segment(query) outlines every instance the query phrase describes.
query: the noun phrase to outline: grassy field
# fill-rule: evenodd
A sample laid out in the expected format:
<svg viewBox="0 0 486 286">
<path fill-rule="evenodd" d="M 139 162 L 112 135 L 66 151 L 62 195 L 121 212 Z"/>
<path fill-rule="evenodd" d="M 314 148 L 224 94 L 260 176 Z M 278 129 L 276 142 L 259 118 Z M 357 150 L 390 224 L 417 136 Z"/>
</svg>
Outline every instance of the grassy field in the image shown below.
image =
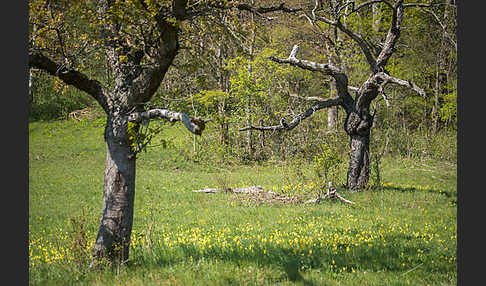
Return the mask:
<svg viewBox="0 0 486 286">
<path fill-rule="evenodd" d="M 351 206 L 329 200 L 317 205 L 257 203 L 229 193 L 205 194 L 191 192 L 207 187 L 262 185 L 265 189 L 312 195 L 314 186 L 307 173 L 299 176 L 294 170 L 292 162 L 234 166 L 211 165 L 191 162 L 183 150 L 192 148 L 192 136 L 175 124 L 161 135 L 172 140 L 168 147 L 151 148 L 137 159 L 137 174 L 134 221 L 130 263 L 116 269 L 88 270 L 90 248 L 95 240 L 101 209 L 105 152 L 102 121 L 54 121 L 29 123 L 29 277 L 31 285 L 323 285 L 456 285 L 456 267 L 456 165 L 446 162 L 418 162 L 384 157 L 381 171 L 384 184 L 383 189 L 354 193 L 340 190 L 341 195 L 357 204 Z"/>
</svg>

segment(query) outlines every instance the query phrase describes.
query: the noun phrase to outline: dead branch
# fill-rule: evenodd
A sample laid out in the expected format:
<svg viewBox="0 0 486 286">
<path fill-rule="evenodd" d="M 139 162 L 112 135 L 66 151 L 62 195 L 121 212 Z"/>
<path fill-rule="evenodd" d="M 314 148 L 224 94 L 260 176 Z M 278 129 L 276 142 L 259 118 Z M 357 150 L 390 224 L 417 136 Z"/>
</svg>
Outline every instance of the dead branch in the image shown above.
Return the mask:
<svg viewBox="0 0 486 286">
<path fill-rule="evenodd" d="M 317 71 L 322 72 L 328 75 L 335 76 L 344 73 L 340 69 L 332 65 L 328 64 L 322 64 L 306 60 L 302 60 L 295 58 L 299 48 L 298 45 L 294 45 L 292 51 L 287 59 L 283 59 L 272 56 L 269 57 L 269 59 L 278 63 L 285 63 L 308 70 L 313 71 Z"/>
<path fill-rule="evenodd" d="M 108 109 L 107 96 L 109 92 L 100 82 L 94 79 L 90 78 L 85 74 L 71 68 L 68 68 L 63 64 L 58 63 L 38 51 L 29 51 L 28 65 L 32 68 L 37 68 L 46 72 L 53 76 L 57 77 L 68 85 L 72 85 L 78 89 L 87 93 L 97 100 L 97 101 L 106 112 Z"/>
<path fill-rule="evenodd" d="M 194 190 L 191 192 L 202 193 L 217 193 L 219 190 L 215 188 L 206 188 L 204 189 L 198 190 Z"/>
<path fill-rule="evenodd" d="M 193 192 L 200 193 L 215 193 L 223 191 L 225 192 L 236 193 L 252 194 L 263 193 L 274 195 L 277 195 L 277 193 L 270 191 L 265 191 L 261 186 L 257 185 L 258 186 L 253 186 L 237 188 L 229 188 L 222 190 L 215 188 L 207 188 L 199 190 L 193 190 Z"/>
<path fill-rule="evenodd" d="M 207 188 L 199 190 L 192 190 L 196 193 L 201 193 L 212 194 L 221 192 L 222 193 L 230 193 L 235 195 L 239 197 L 244 196 L 244 198 L 250 202 L 259 204 L 264 203 L 278 203 L 295 204 L 300 202 L 300 198 L 289 197 L 270 191 L 266 191 L 260 186 L 248 186 L 250 187 L 234 188 L 226 188 L 222 189 L 212 188 Z"/>
<path fill-rule="evenodd" d="M 343 197 L 339 195 L 337 191 L 334 187 L 332 183 L 333 182 L 329 182 L 329 187 L 328 185 L 327 193 L 323 196 L 321 198 L 320 194 L 319 194 L 318 198 L 309 200 L 304 203 L 306 204 L 311 203 L 315 203 L 319 204 L 322 201 L 328 199 L 337 199 L 344 203 L 349 204 L 355 204 L 354 202 L 344 199 Z"/>
<path fill-rule="evenodd" d="M 389 83 L 391 83 L 399 85 L 410 88 L 416 92 L 421 96 L 425 98 L 427 96 L 426 95 L 425 91 L 414 83 L 413 82 L 397 78 L 389 75 L 383 72 L 381 72 L 376 75 L 379 77 L 384 81 L 383 86 Z"/>
<path fill-rule="evenodd" d="M 341 100 L 349 102 L 352 101 L 352 97 L 349 94 L 348 89 L 353 90 L 356 88 L 352 87 L 348 87 L 348 79 L 345 73 L 339 68 L 333 65 L 329 64 L 323 64 L 306 60 L 302 60 L 295 58 L 299 50 L 298 45 L 294 45 L 292 50 L 288 58 L 284 59 L 273 56 L 267 58 L 278 63 L 284 63 L 307 70 L 321 72 L 334 78 L 336 85 L 338 96 Z M 339 103 L 342 104 L 343 102 Z"/>
<path fill-rule="evenodd" d="M 340 105 L 343 103 L 343 99 L 340 97 L 333 98 L 323 101 L 319 101 L 315 103 L 305 111 L 297 115 L 291 122 L 287 123 L 285 121 L 285 117 L 282 118 L 279 125 L 269 126 L 254 126 L 250 125 L 239 129 L 239 131 L 254 130 L 273 130 L 271 131 L 280 130 L 284 130 L 289 131 L 293 129 L 304 120 L 314 114 L 318 110 L 334 106 Z"/>
<path fill-rule="evenodd" d="M 376 60 L 376 65 L 378 69 L 382 70 L 386 65 L 389 59 L 395 51 L 395 46 L 399 38 L 401 30 L 401 25 L 404 13 L 403 0 L 398 0 L 395 4 L 392 11 L 392 16 L 390 26 L 387 33 L 383 47 Z"/>
<path fill-rule="evenodd" d="M 190 19 L 195 17 L 204 15 L 215 9 L 227 10 L 230 9 L 236 9 L 242 11 L 246 11 L 261 16 L 265 14 L 273 12 L 280 11 L 287 13 L 293 13 L 298 12 L 304 10 L 301 8 L 291 8 L 285 7 L 285 3 L 281 3 L 281 4 L 277 6 L 263 7 L 257 7 L 253 6 L 243 3 L 236 3 L 223 4 L 219 3 L 206 3 L 199 5 L 193 5 L 188 9 L 184 15 L 186 19 Z"/>
<path fill-rule="evenodd" d="M 270 191 L 266 191 L 260 186 L 253 186 L 238 188 L 228 188 L 224 189 L 210 188 L 206 188 L 199 190 L 194 190 L 191 192 L 197 193 L 201 193 L 212 194 L 222 192 L 224 193 L 241 194 L 249 195 L 250 200 L 261 202 L 274 203 L 272 202 L 289 203 L 301 203 L 305 204 L 314 203 L 319 203 L 324 200 L 329 199 L 337 199 L 344 203 L 349 204 L 355 204 L 355 203 L 345 199 L 337 193 L 337 191 L 332 185 L 332 183 L 329 183 L 329 187 L 326 194 L 315 199 L 308 200 L 302 203 L 302 198 L 289 197 Z"/>
<path fill-rule="evenodd" d="M 302 11 L 302 8 L 289 8 L 285 7 L 285 3 L 281 3 L 279 6 L 267 7 L 253 7 L 247 4 L 241 3 L 239 3 L 234 7 L 240 10 L 244 10 L 256 13 L 261 14 L 278 11 L 282 11 L 288 13 L 292 13 Z"/>
<path fill-rule="evenodd" d="M 211 119 L 203 119 L 199 117 L 190 117 L 186 114 L 173 111 L 166 109 L 153 109 L 142 112 L 135 112 L 130 114 L 127 121 L 138 123 L 142 122 L 147 121 L 154 118 L 161 118 L 166 119 L 172 122 L 178 121 L 182 121 L 186 128 L 191 132 L 197 135 L 201 135 L 204 129 L 207 122 L 212 121 Z"/>
</svg>

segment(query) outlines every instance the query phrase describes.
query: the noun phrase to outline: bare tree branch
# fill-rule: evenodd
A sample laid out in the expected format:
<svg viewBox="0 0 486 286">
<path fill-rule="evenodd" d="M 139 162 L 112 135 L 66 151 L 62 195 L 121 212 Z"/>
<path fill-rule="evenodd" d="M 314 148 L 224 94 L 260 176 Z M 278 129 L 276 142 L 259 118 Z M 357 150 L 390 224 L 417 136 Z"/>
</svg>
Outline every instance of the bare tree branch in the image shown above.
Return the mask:
<svg viewBox="0 0 486 286">
<path fill-rule="evenodd" d="M 436 7 L 444 5 L 455 6 L 455 5 L 450 3 L 444 2 L 440 3 L 431 3 L 427 4 L 423 3 L 408 3 L 403 5 L 404 8 L 415 7 Z"/>
<path fill-rule="evenodd" d="M 425 11 L 431 14 L 435 19 L 441 27 L 446 37 L 449 41 L 450 43 L 455 49 L 457 52 L 457 43 L 450 34 L 451 33 L 448 33 L 445 25 L 441 22 L 439 18 L 433 11 L 426 9 Z"/>
<path fill-rule="evenodd" d="M 391 76 L 385 73 L 382 72 L 376 75 L 381 78 L 384 81 L 383 86 L 389 83 L 391 83 L 399 85 L 410 88 L 416 92 L 423 97 L 426 97 L 426 94 L 424 90 L 412 82 L 401 79 L 394 77 Z"/>
<path fill-rule="evenodd" d="M 368 44 L 362 38 L 352 31 L 347 28 L 338 20 L 336 24 L 337 27 L 346 34 L 358 44 L 366 58 L 367 61 L 370 66 L 370 70 L 373 72 L 377 72 L 377 63 L 371 52 L 368 47 Z"/>
<path fill-rule="evenodd" d="M 195 17 L 207 14 L 209 12 L 213 9 L 238 9 L 238 10 L 251 12 L 260 15 L 278 11 L 282 11 L 288 13 L 292 13 L 302 11 L 302 8 L 289 8 L 285 7 L 285 3 L 281 3 L 279 6 L 263 7 L 256 7 L 243 3 L 231 3 L 226 5 L 222 4 L 214 3 L 208 3 L 200 5 L 194 5 L 187 10 L 185 14 L 185 19 L 189 19 Z"/>
<path fill-rule="evenodd" d="M 205 128 L 205 124 L 211 120 L 201 118 L 197 117 L 193 118 L 184 113 L 177 112 L 166 109 L 152 109 L 146 111 L 140 112 L 136 112 L 129 114 L 128 121 L 138 123 L 142 122 L 147 121 L 154 118 L 159 118 L 166 119 L 172 122 L 178 121 L 182 121 L 186 128 L 192 133 L 200 136 Z"/>
<path fill-rule="evenodd" d="M 317 20 L 327 23 L 327 24 L 335 26 L 338 23 L 335 21 L 333 21 L 325 17 L 321 16 L 317 16 L 313 19 L 316 20 Z"/>
<path fill-rule="evenodd" d="M 333 185 L 332 182 L 329 182 L 327 192 L 326 194 L 321 194 L 323 193 L 319 192 L 319 196 L 315 199 L 307 200 L 309 201 L 304 202 L 304 204 L 312 203 L 316 203 L 318 204 L 323 201 L 327 199 L 331 199 L 336 198 L 340 200 L 341 202 L 349 204 L 356 204 L 353 202 L 345 199 L 341 196 L 338 193 L 336 189 Z"/>
<path fill-rule="evenodd" d="M 348 16 L 353 13 L 356 12 L 366 6 L 377 3 L 383 3 L 393 9 L 393 6 L 389 1 L 385 0 L 372 0 L 360 4 L 356 7 L 354 7 L 355 2 L 353 1 L 352 1 L 348 3 L 352 3 L 352 8 L 350 12 L 345 15 Z M 338 12 L 347 6 L 347 3 L 341 7 L 340 8 Z"/>
<path fill-rule="evenodd" d="M 85 92 L 94 97 L 106 112 L 108 110 L 107 99 L 108 91 L 99 81 L 92 79 L 80 72 L 73 69 L 66 68 L 63 64 L 59 64 L 55 62 L 48 57 L 39 52 L 31 51 L 29 54 L 29 66 L 31 67 L 40 69 L 60 79 L 65 83 L 73 86 L 80 90 Z"/>
<path fill-rule="evenodd" d="M 348 92 L 348 79 L 345 73 L 338 68 L 330 64 L 323 64 L 310 61 L 297 59 L 296 55 L 298 51 L 298 46 L 294 44 L 292 51 L 287 59 L 283 59 L 272 56 L 268 57 L 269 59 L 274 61 L 278 63 L 285 63 L 304 69 L 312 71 L 318 71 L 331 76 L 335 79 L 338 96 L 344 98 L 345 102 L 344 106 L 348 107 L 352 99 Z"/>
<path fill-rule="evenodd" d="M 273 56 L 271 56 L 268 58 L 278 63 L 286 63 L 304 69 L 312 71 L 317 71 L 322 72 L 328 75 L 334 76 L 338 74 L 343 74 L 340 69 L 332 65 L 328 64 L 322 64 L 310 61 L 304 60 L 300 60 L 295 57 L 298 51 L 298 46 L 295 44 L 288 58 L 286 59 L 277 58 Z"/>
<path fill-rule="evenodd" d="M 353 40 L 358 44 L 366 58 L 370 66 L 370 70 L 373 72 L 377 72 L 376 65 L 376 61 L 369 49 L 367 42 L 364 39 L 354 32 L 348 29 L 340 20 L 340 11 L 350 4 L 353 7 L 351 12 L 345 15 L 349 15 L 368 5 L 379 2 L 387 3 L 385 4 L 390 5 L 387 1 L 383 0 L 379 0 L 369 1 L 359 5 L 357 8 L 354 8 L 354 2 L 348 2 L 344 5 L 338 9 L 338 12 L 336 16 L 336 20 L 334 21 L 322 16 L 316 16 L 315 12 L 318 6 L 318 0 L 315 1 L 315 6 L 311 13 L 313 18 L 312 20 L 306 15 L 311 24 L 315 21 L 321 21 L 336 27 L 349 36 Z"/>
<path fill-rule="evenodd" d="M 296 116 L 291 122 L 287 123 L 285 121 L 285 117 L 282 118 L 279 125 L 269 126 L 251 126 L 244 127 L 239 129 L 239 131 L 254 130 L 273 130 L 271 131 L 280 130 L 284 130 L 289 131 L 294 128 L 304 120 L 314 114 L 318 110 L 322 109 L 343 104 L 344 100 L 340 97 L 333 98 L 323 101 L 319 101 L 315 103 L 305 111 Z"/>
<path fill-rule="evenodd" d="M 321 97 L 313 96 L 306 97 L 297 95 L 298 94 L 289 93 L 289 96 L 292 97 L 297 98 L 302 100 L 311 101 L 326 101 L 326 99 Z M 349 86 L 348 84 L 348 89 L 352 91 L 356 92 L 360 89 L 358 88 L 353 86 Z"/>
<path fill-rule="evenodd" d="M 311 96 L 307 97 L 296 95 L 298 94 L 289 93 L 289 96 L 292 97 L 303 100 L 310 101 L 325 101 L 326 99 L 319 97 L 315 96 Z"/>
<path fill-rule="evenodd" d="M 402 20 L 404 12 L 403 4 L 403 0 L 398 0 L 393 8 L 392 17 L 389 30 L 388 30 L 387 34 L 383 48 L 377 58 L 376 62 L 379 69 L 383 69 L 386 65 L 389 59 L 395 50 L 395 46 L 397 42 L 400 35 L 401 25 Z"/>
<path fill-rule="evenodd" d="M 285 3 L 281 3 L 279 6 L 267 7 L 253 7 L 247 4 L 242 3 L 244 4 L 237 4 L 235 8 L 239 9 L 240 10 L 244 10 L 256 13 L 261 14 L 278 11 L 282 11 L 284 12 L 291 13 L 295 12 L 302 11 L 302 8 L 289 8 L 285 7 Z"/>
<path fill-rule="evenodd" d="M 231 35 L 236 41 L 237 43 L 240 47 L 245 53 L 248 53 L 250 49 L 244 42 L 237 34 L 228 22 L 227 22 L 218 14 L 214 14 L 214 16 L 218 18 L 219 22 Z"/>
<path fill-rule="evenodd" d="M 387 108 L 389 108 L 391 106 L 387 96 L 384 91 L 384 85 L 380 85 L 378 88 L 378 91 L 382 96 L 386 104 Z"/>
</svg>

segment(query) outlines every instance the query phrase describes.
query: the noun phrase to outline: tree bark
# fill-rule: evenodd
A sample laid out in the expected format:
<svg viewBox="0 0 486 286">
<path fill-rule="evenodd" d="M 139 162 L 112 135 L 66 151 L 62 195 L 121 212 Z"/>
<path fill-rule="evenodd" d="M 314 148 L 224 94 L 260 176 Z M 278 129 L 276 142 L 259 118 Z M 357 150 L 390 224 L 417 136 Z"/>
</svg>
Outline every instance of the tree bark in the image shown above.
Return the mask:
<svg viewBox="0 0 486 286">
<path fill-rule="evenodd" d="M 349 167 L 347 175 L 347 188 L 351 190 L 356 191 L 361 190 L 365 188 L 369 179 L 370 164 L 369 143 L 370 141 L 369 134 L 363 136 L 359 135 L 351 135 L 350 142 L 350 156 Z"/>
<path fill-rule="evenodd" d="M 93 251 L 91 266 L 101 257 L 109 258 L 113 262 L 119 264 L 126 262 L 129 256 L 130 237 L 132 229 L 133 219 L 135 189 L 136 159 L 132 152 L 129 137 L 127 130 L 127 121 L 119 116 L 109 114 L 104 135 L 107 149 L 104 179 L 104 190 L 102 210 L 102 214 L 98 233 Z"/>
<path fill-rule="evenodd" d="M 436 63 L 435 83 L 434 94 L 434 102 L 431 114 L 432 114 L 432 131 L 435 135 L 436 134 L 438 129 L 439 115 L 439 108 L 440 86 L 440 59 L 441 51 L 439 48 L 438 58 L 437 56 Z"/>
<path fill-rule="evenodd" d="M 336 105 L 331 107 L 327 110 L 328 113 L 328 130 L 331 131 L 337 131 L 338 110 Z M 336 96 L 335 80 L 331 80 L 330 85 L 330 98 L 332 98 Z"/>
<path fill-rule="evenodd" d="M 372 4 L 372 14 L 373 20 L 372 27 L 374 32 L 377 33 L 379 32 L 379 27 L 381 20 L 381 18 L 379 14 L 381 13 L 381 8 L 379 4 L 380 3 L 376 3 Z"/>
<path fill-rule="evenodd" d="M 447 35 L 446 26 L 444 26 L 441 40 L 437 54 L 436 61 L 436 66 L 434 98 L 434 103 L 432 111 L 433 129 L 433 134 L 437 133 L 438 129 L 439 121 L 439 108 L 440 110 L 439 100 L 441 92 L 441 85 L 440 76 L 442 65 L 441 67 L 441 62 L 445 56 L 446 50 L 445 52 L 447 41 Z M 446 6 L 444 9 L 443 25 L 447 25 L 449 14 L 449 10 Z"/>
<path fill-rule="evenodd" d="M 229 132 L 229 127 L 228 123 L 226 119 L 226 98 L 222 98 L 218 103 L 219 128 L 219 142 L 223 147 L 228 147 L 229 143 L 229 137 L 228 130 Z M 219 89 L 225 93 L 227 93 L 229 89 L 227 83 L 227 79 L 223 70 L 223 62 L 226 55 L 223 43 L 219 43 L 218 48 L 217 56 L 218 72 L 218 81 Z"/>
<path fill-rule="evenodd" d="M 369 151 L 370 137 L 370 133 L 373 123 L 374 115 L 370 115 L 370 104 L 378 95 L 378 84 L 379 78 L 373 74 L 361 87 L 352 106 L 346 109 L 347 116 L 344 128 L 346 132 L 350 137 L 350 157 L 349 166 L 347 174 L 347 188 L 353 191 L 358 191 L 366 188 L 369 179 L 370 163 L 370 155 Z"/>
<path fill-rule="evenodd" d="M 222 99 L 218 106 L 219 126 L 219 142 L 222 146 L 227 147 L 229 144 L 229 137 L 228 133 L 229 129 L 229 126 L 226 119 L 226 104 L 225 99 Z"/>
</svg>

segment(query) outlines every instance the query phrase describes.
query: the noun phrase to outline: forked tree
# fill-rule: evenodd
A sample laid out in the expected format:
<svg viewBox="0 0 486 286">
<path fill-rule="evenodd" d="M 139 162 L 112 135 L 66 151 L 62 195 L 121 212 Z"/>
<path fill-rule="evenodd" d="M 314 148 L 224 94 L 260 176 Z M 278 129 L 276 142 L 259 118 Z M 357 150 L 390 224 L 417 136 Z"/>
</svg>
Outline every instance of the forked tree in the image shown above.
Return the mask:
<svg viewBox="0 0 486 286">
<path fill-rule="evenodd" d="M 394 84 L 409 88 L 425 98 L 425 91 L 411 81 L 398 78 L 390 75 L 386 68 L 388 61 L 396 50 L 402 27 L 402 22 L 406 10 L 410 8 L 428 8 L 442 5 L 446 3 L 433 4 L 409 3 L 405 4 L 403 0 L 376 0 L 368 1 L 357 4 L 353 1 L 336 1 L 328 0 L 328 6 L 334 9 L 323 9 L 321 1 L 315 0 L 312 10 L 303 15 L 313 25 L 324 23 L 336 28 L 347 36 L 357 45 L 364 56 L 369 67 L 369 76 L 358 88 L 348 85 L 348 76 L 339 63 L 332 62 L 333 57 L 329 57 L 329 63 L 320 63 L 297 58 L 298 46 L 294 46 L 288 58 L 279 58 L 272 56 L 268 58 L 278 63 L 287 64 L 303 69 L 321 73 L 333 77 L 338 96 L 326 99 L 311 98 L 314 102 L 311 106 L 288 122 L 283 117 L 277 125 L 267 126 L 255 126 L 251 125 L 241 128 L 240 131 L 251 130 L 283 130 L 290 131 L 317 111 L 321 109 L 339 106 L 345 111 L 346 115 L 344 130 L 350 138 L 349 166 L 347 173 L 347 188 L 354 191 L 361 190 L 367 186 L 370 168 L 370 131 L 372 127 L 374 115 L 370 111 L 370 107 L 373 101 L 381 94 L 388 104 L 384 89 L 387 84 Z M 391 9 L 387 33 L 380 45 L 373 45 L 362 36 L 343 23 L 342 19 L 378 3 L 384 9 Z M 350 92 L 356 93 L 353 97 Z"/>
<path fill-rule="evenodd" d="M 136 164 L 137 149 L 133 137 L 133 132 L 137 132 L 141 123 L 145 123 L 154 118 L 161 118 L 173 121 L 182 121 L 190 132 L 200 135 L 204 129 L 206 121 L 199 118 L 191 118 L 185 114 L 165 109 L 146 109 L 146 105 L 158 89 L 166 73 L 180 49 L 179 38 L 183 22 L 205 14 L 215 9 L 237 9 L 257 13 L 267 13 L 277 11 L 294 11 L 283 6 L 255 7 L 233 1 L 210 1 L 170 0 L 160 1 L 136 0 L 117 1 L 113 0 L 85 1 L 52 0 L 42 1 L 29 1 L 30 20 L 31 28 L 30 39 L 36 38 L 35 45 L 31 45 L 29 52 L 29 67 L 42 70 L 88 94 L 96 100 L 107 115 L 104 137 L 106 144 L 106 166 L 104 176 L 104 192 L 101 218 L 92 258 L 91 267 L 101 258 L 107 258 L 114 263 L 122 263 L 128 260 L 134 207 Z M 86 72 L 82 72 L 86 59 L 97 53 L 101 51 L 100 59 L 105 61 L 105 82 L 87 74 L 90 70 L 85 67 Z"/>
</svg>

